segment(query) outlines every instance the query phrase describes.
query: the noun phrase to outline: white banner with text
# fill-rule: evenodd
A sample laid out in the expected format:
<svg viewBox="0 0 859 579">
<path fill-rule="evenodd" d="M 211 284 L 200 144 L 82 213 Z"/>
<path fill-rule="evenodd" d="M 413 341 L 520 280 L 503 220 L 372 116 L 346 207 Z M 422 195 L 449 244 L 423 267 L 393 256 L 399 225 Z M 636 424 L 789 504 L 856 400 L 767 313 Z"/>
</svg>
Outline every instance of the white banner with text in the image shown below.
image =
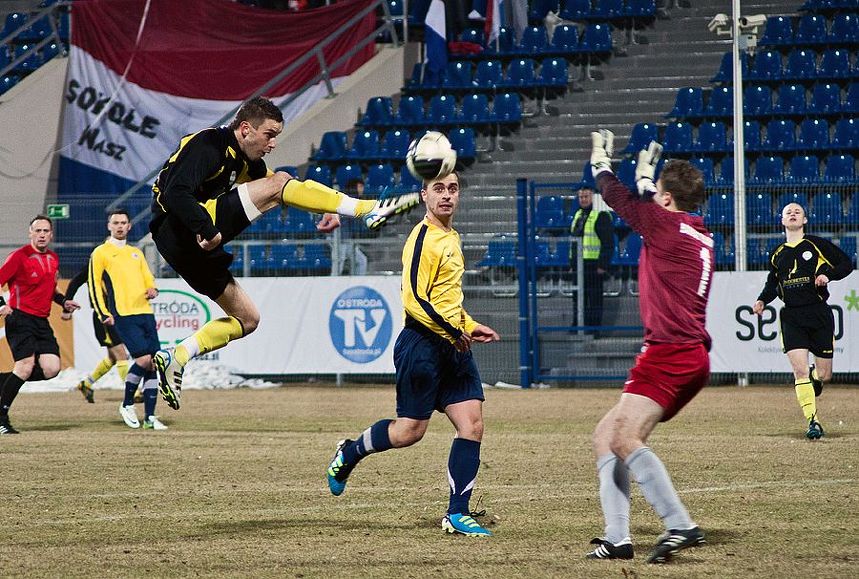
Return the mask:
<svg viewBox="0 0 859 579">
<path fill-rule="evenodd" d="M 238 280 L 262 313 L 259 328 L 252 334 L 206 356 L 207 360 L 216 360 L 240 374 L 393 374 L 393 344 L 402 327 L 402 311 L 399 277 L 354 276 L 350 277 L 285 278 L 245 278 Z M 152 304 L 162 345 L 173 346 L 211 320 L 225 315 L 215 303 L 191 290 L 181 279 L 158 279 L 157 283 L 160 293 Z M 93 332 L 91 311 L 84 286 L 75 296 L 83 308 L 74 317 L 75 366 L 80 369 L 89 369 L 105 356 L 105 350 L 98 345 Z"/>
</svg>

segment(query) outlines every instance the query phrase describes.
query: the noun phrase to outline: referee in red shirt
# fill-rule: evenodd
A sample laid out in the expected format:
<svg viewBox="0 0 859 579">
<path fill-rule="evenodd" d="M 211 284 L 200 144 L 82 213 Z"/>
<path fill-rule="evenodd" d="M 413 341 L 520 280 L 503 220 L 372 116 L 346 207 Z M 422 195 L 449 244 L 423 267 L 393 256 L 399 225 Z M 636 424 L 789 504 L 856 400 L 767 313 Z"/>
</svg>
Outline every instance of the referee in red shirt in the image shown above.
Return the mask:
<svg viewBox="0 0 859 579">
<path fill-rule="evenodd" d="M 52 301 L 62 306 L 67 313 L 80 308 L 76 301 L 68 300 L 56 288 L 58 273 L 58 255 L 48 248 L 53 236 L 53 224 L 50 218 L 39 214 L 30 222 L 29 231 L 30 243 L 12 252 L 0 268 L 0 285 L 8 285 L 10 298 L 7 304 L 0 295 L 0 319 L 5 319 L 6 336 L 15 364 L 12 372 L 0 373 L 0 435 L 19 433 L 11 425 L 9 419 L 9 409 L 24 382 L 50 379 L 57 375 L 60 368 L 59 347 L 48 321 Z"/>
<path fill-rule="evenodd" d="M 704 201 L 703 174 L 686 161 L 673 160 L 666 163 L 656 184 L 653 177 L 662 147 L 655 142 L 639 154 L 636 170 L 637 193 L 629 190 L 611 172 L 612 133 L 604 130 L 592 133 L 593 146 L 590 164 L 604 200 L 644 239 L 639 265 L 640 309 L 645 332 L 643 348 L 627 378 L 619 401 L 601 420 L 592 435 L 600 485 L 599 494 L 605 521 L 605 536 L 591 540 L 596 547 L 587 556 L 593 559 L 633 559 L 633 548 L 630 532 L 630 479 L 635 478 L 643 495 L 663 521 L 666 530 L 646 560 L 650 563 L 666 563 L 677 551 L 704 543 L 704 536 L 679 498 L 664 464 L 647 444 L 648 437 L 658 423 L 670 420 L 708 383 L 710 338 L 705 327 L 706 309 L 713 269 L 714 243 L 700 216 L 693 213 Z"/>
</svg>

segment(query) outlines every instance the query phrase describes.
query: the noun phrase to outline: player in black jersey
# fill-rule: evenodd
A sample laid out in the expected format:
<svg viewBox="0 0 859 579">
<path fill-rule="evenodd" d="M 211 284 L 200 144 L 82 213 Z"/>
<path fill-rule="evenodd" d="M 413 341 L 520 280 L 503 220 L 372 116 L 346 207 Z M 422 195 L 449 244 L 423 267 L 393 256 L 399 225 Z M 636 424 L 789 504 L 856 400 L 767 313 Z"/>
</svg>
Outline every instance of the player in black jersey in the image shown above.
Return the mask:
<svg viewBox="0 0 859 579">
<path fill-rule="evenodd" d="M 823 383 L 831 378 L 834 343 L 834 317 L 827 303 L 829 295 L 827 283 L 845 278 L 852 272 L 851 259 L 827 239 L 803 233 L 807 218 L 804 210 L 799 204 L 789 203 L 782 211 L 782 222 L 786 235 L 786 242 L 775 248 L 770 256 L 769 273 L 764 288 L 752 308 L 760 316 L 766 305 L 778 296 L 784 304 L 780 312 L 782 346 L 790 361 L 795 378 L 796 395 L 808 423 L 806 437 L 813 440 L 820 438 L 825 434 L 817 415 L 815 397 L 821 394 Z M 813 365 L 809 366 L 809 351 L 816 357 Z"/>
<path fill-rule="evenodd" d="M 339 226 L 339 215 L 362 218 L 369 229 L 378 228 L 391 216 L 416 206 L 421 201 L 418 193 L 377 200 L 358 200 L 311 180 L 301 181 L 284 172 L 271 172 L 262 158 L 274 149 L 277 137 L 283 131 L 283 116 L 277 106 L 264 97 L 255 97 L 244 103 L 229 126 L 208 128 L 184 137 L 164 165 L 153 186 L 151 232 L 159 252 L 180 276 L 196 291 L 213 299 L 226 313 L 225 317 L 211 320 L 173 350 L 161 350 L 154 356 L 162 395 L 172 408 L 179 409 L 182 372 L 189 359 L 217 349 L 254 331 L 259 323 L 260 313 L 248 295 L 235 280 L 228 269 L 234 257 L 223 248 L 264 212 L 284 205 L 325 214 L 316 228 L 327 233 Z"/>
</svg>

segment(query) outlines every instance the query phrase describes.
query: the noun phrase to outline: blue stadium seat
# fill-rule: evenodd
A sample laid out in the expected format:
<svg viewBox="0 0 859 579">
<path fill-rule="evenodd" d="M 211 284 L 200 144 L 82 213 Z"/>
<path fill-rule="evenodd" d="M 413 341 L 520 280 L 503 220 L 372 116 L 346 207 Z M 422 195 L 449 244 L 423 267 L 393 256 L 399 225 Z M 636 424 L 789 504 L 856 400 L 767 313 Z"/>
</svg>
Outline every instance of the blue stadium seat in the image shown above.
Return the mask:
<svg viewBox="0 0 859 579">
<path fill-rule="evenodd" d="M 733 57 L 732 52 L 727 52 L 723 54 L 718 72 L 710 80 L 711 83 L 733 83 Z M 747 52 L 740 52 L 740 61 L 742 69 L 742 76 L 744 80 L 750 77 L 750 64 L 751 60 Z"/>
<path fill-rule="evenodd" d="M 545 26 L 531 26 L 524 28 L 518 48 L 518 53 L 532 57 L 546 52 L 548 45 L 548 40 Z"/>
<path fill-rule="evenodd" d="M 332 186 L 332 177 L 330 167 L 323 165 L 309 165 L 306 170 L 304 178 L 306 180 L 313 180 L 328 186 Z"/>
<path fill-rule="evenodd" d="M 14 69 L 15 72 L 28 73 L 38 68 L 44 64 L 44 60 L 42 56 L 35 48 L 35 44 L 20 44 L 15 47 L 13 58 L 16 59 L 26 56 L 23 61 L 19 62 Z"/>
<path fill-rule="evenodd" d="M 559 12 L 559 0 L 534 0 L 531 4 L 528 13 L 528 19 L 532 21 L 537 20 L 542 21 L 550 10 L 556 13 Z"/>
<path fill-rule="evenodd" d="M 346 164 L 340 165 L 336 168 L 336 182 L 340 188 L 345 188 L 350 181 L 357 179 L 363 180 L 363 174 L 360 166 L 356 164 Z"/>
<path fill-rule="evenodd" d="M 828 37 L 826 26 L 826 19 L 822 15 L 812 14 L 805 14 L 800 19 L 794 35 L 794 43 L 798 46 L 803 46 L 823 44 L 827 43 Z"/>
<path fill-rule="evenodd" d="M 589 188 L 594 189 L 596 185 L 595 184 L 595 180 L 593 176 L 592 168 L 590 162 L 586 162 L 583 167 L 582 174 L 582 178 L 579 184 L 579 188 Z"/>
<path fill-rule="evenodd" d="M 678 90 L 673 108 L 669 113 L 665 115 L 665 118 L 676 118 L 697 117 L 702 115 L 704 110 L 703 101 L 703 90 L 698 87 L 686 87 Z"/>
<path fill-rule="evenodd" d="M 452 95 L 434 95 L 430 101 L 426 121 L 429 124 L 437 127 L 441 127 L 455 123 L 457 118 L 456 105 L 456 98 Z"/>
<path fill-rule="evenodd" d="M 6 15 L 4 26 L 0 34 L 0 38 L 3 38 L 12 33 L 21 27 L 27 22 L 28 14 L 24 12 L 11 12 Z"/>
<path fill-rule="evenodd" d="M 857 238 L 854 236 L 845 236 L 840 239 L 840 247 L 844 253 L 846 253 L 850 258 L 853 264 L 854 268 L 856 268 L 857 262 Z"/>
<path fill-rule="evenodd" d="M 359 125 L 366 126 L 389 126 L 393 124 L 394 120 L 394 116 L 392 110 L 392 101 L 390 97 L 374 97 L 368 100 L 366 111 L 363 115 Z"/>
<path fill-rule="evenodd" d="M 722 186 L 732 186 L 734 183 L 734 169 L 735 165 L 733 156 L 729 155 L 722 159 L 719 166 L 719 174 L 715 185 Z M 745 168 L 744 173 L 746 179 L 748 182 L 750 175 L 750 162 L 747 156 L 744 163 Z"/>
<path fill-rule="evenodd" d="M 859 148 L 859 122 L 852 118 L 842 118 L 837 121 L 831 143 L 831 147 L 835 149 L 854 149 Z"/>
<path fill-rule="evenodd" d="M 749 86 L 744 89 L 744 114 L 752 116 L 762 116 L 769 115 L 772 111 L 772 92 L 770 88 L 766 86 Z"/>
<path fill-rule="evenodd" d="M 517 243 L 515 239 L 510 239 L 502 235 L 495 237 L 488 242 L 487 252 L 483 257 L 476 265 L 482 267 L 516 267 Z"/>
<path fill-rule="evenodd" d="M 516 93 L 503 93 L 496 96 L 493 102 L 493 109 L 490 117 L 493 122 L 502 123 L 519 123 L 522 119 L 522 109 L 520 96 Z"/>
<path fill-rule="evenodd" d="M 62 45 L 55 42 L 50 42 L 44 46 L 41 50 L 42 59 L 46 62 L 51 59 L 56 57 L 64 53 L 65 49 Z"/>
<path fill-rule="evenodd" d="M 557 53 L 563 55 L 571 55 L 579 52 L 579 36 L 578 29 L 573 25 L 565 24 L 555 28 L 551 42 L 547 49 L 548 52 Z"/>
<path fill-rule="evenodd" d="M 381 158 L 379 136 L 377 130 L 366 130 L 356 132 L 348 157 L 349 159 L 366 161 L 377 160 Z"/>
<path fill-rule="evenodd" d="M 383 140 L 380 151 L 381 158 L 392 160 L 402 160 L 405 158 L 411 138 L 409 132 L 404 129 L 394 129 L 387 132 Z"/>
<path fill-rule="evenodd" d="M 847 205 L 847 210 L 846 221 L 849 223 L 855 223 L 859 222 L 859 192 L 855 191 L 850 197 L 849 201 Z"/>
<path fill-rule="evenodd" d="M 483 89 L 493 89 L 503 83 L 503 72 L 501 62 L 497 60 L 483 60 L 478 63 L 474 80 L 476 87 Z"/>
<path fill-rule="evenodd" d="M 829 125 L 824 119 L 808 118 L 803 120 L 800 126 L 800 133 L 796 148 L 799 150 L 808 150 L 812 151 L 822 149 L 827 149 L 830 147 L 829 132 Z"/>
<path fill-rule="evenodd" d="M 777 119 L 767 122 L 767 133 L 762 146 L 762 150 L 767 151 L 790 151 L 794 149 L 796 144 L 796 127 L 794 122 L 790 120 L 780 120 Z"/>
<path fill-rule="evenodd" d="M 606 20 L 610 20 L 622 17 L 624 14 L 624 0 L 597 0 L 592 6 L 591 16 L 593 19 Z"/>
<path fill-rule="evenodd" d="M 772 50 L 760 51 L 755 55 L 754 62 L 749 74 L 748 80 L 769 81 L 780 80 L 782 77 L 782 68 L 781 55 L 776 51 Z"/>
<path fill-rule="evenodd" d="M 854 181 L 855 177 L 854 157 L 846 154 L 830 155 L 826 161 L 826 167 L 824 173 L 824 180 L 830 182 L 849 182 Z"/>
<path fill-rule="evenodd" d="M 395 184 L 394 172 L 391 164 L 388 163 L 372 164 L 368 169 L 365 184 L 365 192 L 370 195 L 377 196 L 393 192 Z"/>
<path fill-rule="evenodd" d="M 809 218 L 812 227 L 839 227 L 844 221 L 844 214 L 841 195 L 836 192 L 818 193 L 814 198 L 811 207 Z"/>
<path fill-rule="evenodd" d="M 641 236 L 637 232 L 632 232 L 627 235 L 624 245 L 619 251 L 618 259 L 612 261 L 613 265 L 618 266 L 634 267 L 638 265 L 642 242 Z"/>
<path fill-rule="evenodd" d="M 489 104 L 487 95 L 483 94 L 470 94 L 463 98 L 459 119 L 460 123 L 477 124 L 488 123 L 490 119 Z"/>
<path fill-rule="evenodd" d="M 459 90 L 467 90 L 472 88 L 472 70 L 473 66 L 471 62 L 465 61 L 452 61 L 447 64 L 445 76 L 442 82 L 442 89 Z"/>
<path fill-rule="evenodd" d="M 763 156 L 758 158 L 755 167 L 755 171 L 752 182 L 758 184 L 782 183 L 784 180 L 783 170 L 784 172 L 784 161 L 782 157 L 778 156 Z"/>
<path fill-rule="evenodd" d="M 299 174 L 297 166 L 283 165 L 284 166 L 278 166 L 273 169 L 274 172 L 285 172 L 295 178 L 299 178 Z"/>
<path fill-rule="evenodd" d="M 70 12 L 62 12 L 59 14 L 58 27 L 58 35 L 61 41 L 67 44 L 70 38 Z"/>
<path fill-rule="evenodd" d="M 637 123 L 633 129 L 626 147 L 620 152 L 624 154 L 631 153 L 636 153 L 641 150 L 647 148 L 650 142 L 655 141 L 659 142 L 658 129 L 658 125 L 650 123 Z"/>
<path fill-rule="evenodd" d="M 625 16 L 633 18 L 644 18 L 655 17 L 656 13 L 656 4 L 655 0 L 627 0 L 624 12 Z"/>
<path fill-rule="evenodd" d="M 713 159 L 709 157 L 693 157 L 689 159 L 690 163 L 701 171 L 704 177 L 705 185 L 709 185 L 713 184 L 715 180 L 714 173 L 714 166 Z"/>
<path fill-rule="evenodd" d="M 244 233 L 250 236 L 261 237 L 268 236 L 283 229 L 283 225 L 281 221 L 281 212 L 277 210 L 271 210 L 263 214 L 251 223 L 249 227 L 245 229 Z"/>
<path fill-rule="evenodd" d="M 802 80 L 815 78 L 817 71 L 817 55 L 812 49 L 798 48 L 794 48 L 788 55 L 783 71 L 782 78 L 786 80 Z"/>
<path fill-rule="evenodd" d="M 580 51 L 584 53 L 609 53 L 612 49 L 612 45 L 611 30 L 609 24 L 605 23 L 587 24 L 585 28 L 580 41 Z"/>
<path fill-rule="evenodd" d="M 471 28 L 463 30 L 460 36 L 460 40 L 464 42 L 468 42 L 474 44 L 485 47 L 485 35 L 483 29 Z"/>
<path fill-rule="evenodd" d="M 413 95 L 402 97 L 399 102 L 395 119 L 395 124 L 402 126 L 423 126 L 426 121 L 424 114 L 424 103 L 422 97 Z"/>
<path fill-rule="evenodd" d="M 566 89 L 568 82 L 568 64 L 565 58 L 546 58 L 541 63 L 538 83 L 546 88 L 550 88 L 560 90 Z"/>
<path fill-rule="evenodd" d="M 833 14 L 828 40 L 830 44 L 847 45 L 854 45 L 859 44 L 859 17 L 854 13 L 842 13 Z"/>
<path fill-rule="evenodd" d="M 559 15 L 562 19 L 567 20 L 581 21 L 589 18 L 591 13 L 591 4 L 590 0 L 562 0 L 561 5 L 561 11 Z"/>
<path fill-rule="evenodd" d="M 8 74 L 0 77 L 0 94 L 3 94 L 9 90 L 18 83 L 19 79 L 17 75 L 12 74 Z"/>
<path fill-rule="evenodd" d="M 537 201 L 535 215 L 535 226 L 541 229 L 560 231 L 568 230 L 569 226 L 564 209 L 564 198 L 560 196 L 540 196 Z"/>
<path fill-rule="evenodd" d="M 714 88 L 711 92 L 703 114 L 708 117 L 724 117 L 733 116 L 733 93 L 732 88 L 728 86 Z"/>
<path fill-rule="evenodd" d="M 401 170 L 398 184 L 396 190 L 401 193 L 421 191 L 422 186 L 422 182 L 411 174 L 405 166 Z"/>
<path fill-rule="evenodd" d="M 637 163 L 637 159 L 634 157 L 624 159 L 617 165 L 616 174 L 617 178 L 627 187 L 631 190 L 636 190 L 635 170 Z"/>
<path fill-rule="evenodd" d="M 666 125 L 662 142 L 665 152 L 687 152 L 692 150 L 692 126 L 688 123 L 679 122 Z"/>
<path fill-rule="evenodd" d="M 264 274 L 270 270 L 271 265 L 266 255 L 267 251 L 267 247 L 263 245 L 251 245 L 248 249 L 251 273 Z"/>
<path fill-rule="evenodd" d="M 499 34 L 497 40 L 487 45 L 486 54 L 495 54 L 505 56 L 507 56 L 515 54 L 517 50 L 515 33 L 513 29 L 509 27 L 501 27 L 499 30 Z"/>
<path fill-rule="evenodd" d="M 330 272 L 332 265 L 330 254 L 330 247 L 326 244 L 308 244 L 304 246 L 304 253 L 299 264 L 299 269 L 306 269 L 311 271 L 324 272 Z"/>
<path fill-rule="evenodd" d="M 779 212 L 787 205 L 791 203 L 799 204 L 806 212 L 808 215 L 808 197 L 806 193 L 797 191 L 788 191 L 779 195 L 776 201 L 776 210 Z"/>
<path fill-rule="evenodd" d="M 819 170 L 819 160 L 816 156 L 810 155 L 800 155 L 793 157 L 790 161 L 790 171 L 789 180 L 794 183 L 813 184 L 818 183 L 820 179 Z"/>
<path fill-rule="evenodd" d="M 406 81 L 406 88 L 417 90 L 424 89 L 439 88 L 444 72 L 440 74 L 428 69 L 425 62 L 418 62 L 414 64 L 411 77 Z"/>
<path fill-rule="evenodd" d="M 733 266 L 735 262 L 735 256 L 733 236 L 729 236 L 726 240 L 722 234 L 718 232 L 714 232 L 712 235 L 714 240 L 714 257 L 717 266 Z"/>
<path fill-rule="evenodd" d="M 477 157 L 476 141 L 474 129 L 469 127 L 460 127 L 449 132 L 448 136 L 452 146 L 457 153 L 458 159 L 465 163 L 473 161 Z"/>
<path fill-rule="evenodd" d="M 338 161 L 344 159 L 348 150 L 346 133 L 341 131 L 328 131 L 323 134 L 319 147 L 315 154 L 311 158 L 315 161 Z"/>
<path fill-rule="evenodd" d="M 755 120 L 745 120 L 743 127 L 744 146 L 747 151 L 758 151 L 762 149 L 761 140 L 761 131 L 759 122 Z"/>
<path fill-rule="evenodd" d="M 291 207 L 286 212 L 285 220 L 283 220 L 285 232 L 289 234 L 296 234 L 305 236 L 317 233 L 315 217 L 310 212 Z"/>
<path fill-rule="evenodd" d="M 841 111 L 840 92 L 840 86 L 834 83 L 818 83 L 813 86 L 811 100 L 808 109 L 808 114 L 829 114 Z"/>
<path fill-rule="evenodd" d="M 748 225 L 756 228 L 765 227 L 770 227 L 774 225 L 774 217 L 772 205 L 772 199 L 769 193 L 753 193 L 746 196 L 746 217 Z"/>
<path fill-rule="evenodd" d="M 698 137 L 693 147 L 694 151 L 705 152 L 723 152 L 728 151 L 727 134 L 727 130 L 725 124 L 720 121 L 713 121 L 715 122 L 703 123 L 698 127 Z"/>
<path fill-rule="evenodd" d="M 820 65 L 817 72 L 817 78 L 822 79 L 843 79 L 851 76 L 850 57 L 849 50 L 843 49 L 835 49 L 827 50 L 822 56 Z"/>
<path fill-rule="evenodd" d="M 41 40 L 50 36 L 53 32 L 48 16 L 46 15 L 39 18 L 29 18 L 27 21 L 31 24 L 26 28 L 16 37 L 16 41 L 22 41 L 38 43 Z"/>
<path fill-rule="evenodd" d="M 800 115 L 805 113 L 807 107 L 806 100 L 806 91 L 804 85 L 791 83 L 779 86 L 777 102 L 773 108 L 773 112 L 778 114 L 795 115 Z"/>
<path fill-rule="evenodd" d="M 536 66 L 534 60 L 527 58 L 514 59 L 508 65 L 503 83 L 503 87 L 515 88 L 520 89 L 533 87 L 537 85 L 536 74 Z"/>
<path fill-rule="evenodd" d="M 707 202 L 707 209 L 704 217 L 705 223 L 709 226 L 733 226 L 735 222 L 735 218 L 734 197 L 733 193 L 722 193 L 710 195 Z"/>
<path fill-rule="evenodd" d="M 852 82 L 848 85 L 842 108 L 842 112 L 849 113 L 859 113 L 859 82 Z M 859 74 L 855 75 L 859 77 Z"/>
<path fill-rule="evenodd" d="M 770 16 L 767 19 L 763 35 L 757 43 L 761 46 L 777 46 L 793 44 L 793 36 L 794 38 L 792 23 L 790 18 L 786 16 Z"/>
</svg>

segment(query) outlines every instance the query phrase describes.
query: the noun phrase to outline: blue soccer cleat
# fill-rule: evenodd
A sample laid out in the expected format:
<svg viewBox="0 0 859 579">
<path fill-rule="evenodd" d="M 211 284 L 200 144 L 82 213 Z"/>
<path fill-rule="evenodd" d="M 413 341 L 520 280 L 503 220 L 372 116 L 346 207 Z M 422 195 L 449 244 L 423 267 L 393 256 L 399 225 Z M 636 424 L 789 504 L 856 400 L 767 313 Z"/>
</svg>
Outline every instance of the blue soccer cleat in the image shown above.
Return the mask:
<svg viewBox="0 0 859 579">
<path fill-rule="evenodd" d="M 348 465 L 343 462 L 343 449 L 353 441 L 349 439 L 345 439 L 338 442 L 335 454 L 327 469 L 327 479 L 330 492 L 335 496 L 339 496 L 344 492 L 348 477 L 355 465 Z"/>
<path fill-rule="evenodd" d="M 490 531 L 484 528 L 469 514 L 455 513 L 457 514 L 447 514 L 442 520 L 442 527 L 447 533 L 454 534 L 460 534 L 473 537 L 487 537 L 493 535 Z"/>
</svg>

